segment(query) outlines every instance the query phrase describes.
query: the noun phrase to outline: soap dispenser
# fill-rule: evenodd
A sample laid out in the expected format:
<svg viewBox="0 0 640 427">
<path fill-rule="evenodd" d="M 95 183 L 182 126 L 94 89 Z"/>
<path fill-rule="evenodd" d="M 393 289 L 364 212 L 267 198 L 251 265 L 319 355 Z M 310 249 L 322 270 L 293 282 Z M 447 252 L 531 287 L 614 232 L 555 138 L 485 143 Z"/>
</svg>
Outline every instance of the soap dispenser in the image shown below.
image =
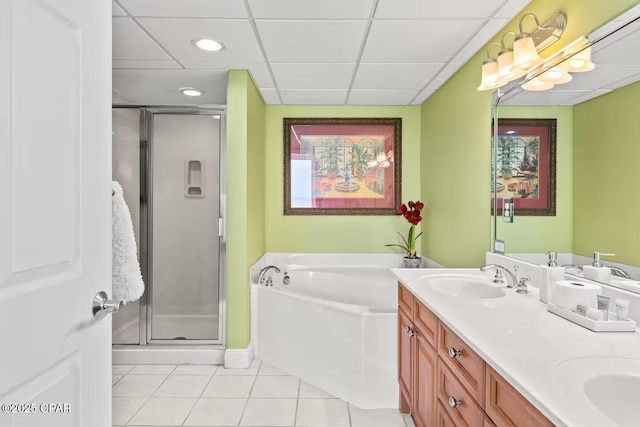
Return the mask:
<svg viewBox="0 0 640 427">
<path fill-rule="evenodd" d="M 555 292 L 555 285 L 557 281 L 564 280 L 564 268 L 559 266 L 557 259 L 557 251 L 549 251 L 547 254 L 548 258 L 548 262 L 546 266 L 541 266 L 542 274 L 542 279 L 540 287 L 539 297 L 540 301 L 547 303 L 553 300 Z"/>
<path fill-rule="evenodd" d="M 609 283 L 610 278 L 611 274 L 611 269 L 603 265 L 601 258 L 603 256 L 615 256 L 615 254 L 608 254 L 599 252 L 595 251 L 597 252 L 593 252 L 593 260 L 591 265 L 585 265 L 583 268 L 583 275 L 585 279 L 593 280 L 604 283 Z"/>
</svg>

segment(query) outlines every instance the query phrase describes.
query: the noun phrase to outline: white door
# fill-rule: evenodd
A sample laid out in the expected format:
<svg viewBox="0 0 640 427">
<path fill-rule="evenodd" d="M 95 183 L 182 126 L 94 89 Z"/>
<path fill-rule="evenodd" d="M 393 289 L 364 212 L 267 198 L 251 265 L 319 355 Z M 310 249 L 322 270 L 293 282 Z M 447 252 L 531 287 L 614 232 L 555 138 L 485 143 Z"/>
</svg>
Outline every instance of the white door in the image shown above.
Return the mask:
<svg viewBox="0 0 640 427">
<path fill-rule="evenodd" d="M 111 320 L 94 321 L 91 308 L 92 298 L 101 290 L 111 293 L 111 186 L 111 92 L 111 6 L 109 0 L 0 0 L 0 406 L 0 427 L 111 427 Z"/>
</svg>

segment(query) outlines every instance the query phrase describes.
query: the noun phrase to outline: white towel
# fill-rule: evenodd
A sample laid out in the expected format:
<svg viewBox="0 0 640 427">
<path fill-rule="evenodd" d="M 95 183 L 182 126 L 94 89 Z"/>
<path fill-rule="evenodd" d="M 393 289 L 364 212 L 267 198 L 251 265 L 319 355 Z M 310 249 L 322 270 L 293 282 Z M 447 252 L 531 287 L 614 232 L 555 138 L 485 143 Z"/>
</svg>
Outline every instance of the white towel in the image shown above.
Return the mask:
<svg viewBox="0 0 640 427">
<path fill-rule="evenodd" d="M 112 181 L 112 188 L 112 291 L 114 300 L 121 300 L 125 303 L 138 300 L 144 292 L 144 285 L 137 257 L 137 249 L 130 212 L 125 202 L 122 187 L 118 182 Z"/>
</svg>

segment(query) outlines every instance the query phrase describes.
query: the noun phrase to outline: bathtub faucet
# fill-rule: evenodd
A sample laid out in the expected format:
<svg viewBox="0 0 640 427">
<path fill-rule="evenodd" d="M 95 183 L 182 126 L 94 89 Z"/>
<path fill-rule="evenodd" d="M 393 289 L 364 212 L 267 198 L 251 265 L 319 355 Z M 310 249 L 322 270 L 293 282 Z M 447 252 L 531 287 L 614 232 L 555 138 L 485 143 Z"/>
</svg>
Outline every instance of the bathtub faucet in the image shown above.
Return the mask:
<svg viewBox="0 0 640 427">
<path fill-rule="evenodd" d="M 272 286 L 272 282 L 271 277 L 267 278 L 267 274 L 271 269 L 275 269 L 276 273 L 280 273 L 280 269 L 276 266 L 272 265 L 270 265 L 261 269 L 258 276 L 258 283 L 261 284 L 265 284 L 265 279 L 266 281 L 266 286 Z"/>
</svg>

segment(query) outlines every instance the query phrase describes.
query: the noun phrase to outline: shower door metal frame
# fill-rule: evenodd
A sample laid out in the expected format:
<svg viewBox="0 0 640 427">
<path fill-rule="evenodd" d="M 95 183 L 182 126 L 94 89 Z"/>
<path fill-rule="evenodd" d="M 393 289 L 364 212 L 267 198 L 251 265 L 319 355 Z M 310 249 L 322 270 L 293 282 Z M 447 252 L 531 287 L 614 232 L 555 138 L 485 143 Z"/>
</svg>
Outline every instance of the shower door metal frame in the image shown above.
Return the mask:
<svg viewBox="0 0 640 427">
<path fill-rule="evenodd" d="M 227 188 L 226 169 L 226 106 L 196 106 L 192 107 L 121 105 L 114 104 L 111 108 L 135 108 L 140 110 L 140 250 L 140 261 L 142 273 L 147 285 L 144 294 L 140 300 L 139 313 L 139 345 L 173 345 L 177 346 L 200 345 L 226 345 L 227 296 L 226 291 L 226 192 Z M 193 115 L 220 115 L 219 154 L 219 216 L 218 223 L 212 222 L 212 226 L 219 228 L 218 279 L 218 296 L 219 300 L 218 315 L 218 340 L 199 340 L 195 339 L 173 340 L 151 339 L 152 321 L 153 277 L 153 202 L 153 118 L 154 114 Z"/>
</svg>

